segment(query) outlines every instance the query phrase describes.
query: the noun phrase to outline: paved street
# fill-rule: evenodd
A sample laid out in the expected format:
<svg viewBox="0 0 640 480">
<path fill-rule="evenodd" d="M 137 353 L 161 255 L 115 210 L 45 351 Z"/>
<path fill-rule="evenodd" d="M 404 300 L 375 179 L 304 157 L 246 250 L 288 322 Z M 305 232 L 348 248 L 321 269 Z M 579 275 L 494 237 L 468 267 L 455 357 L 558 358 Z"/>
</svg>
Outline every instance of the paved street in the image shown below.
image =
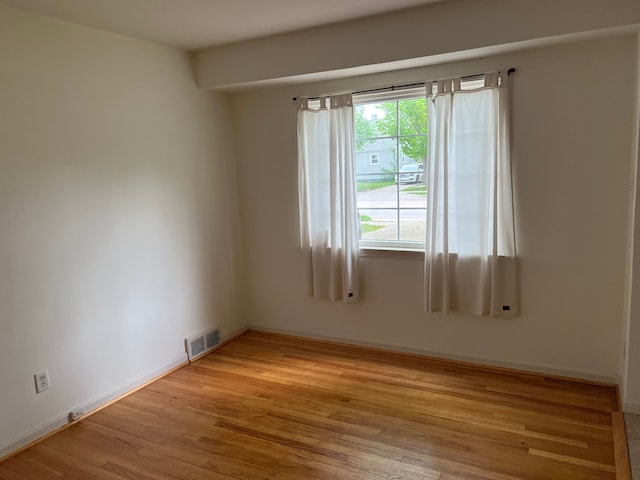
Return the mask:
<svg viewBox="0 0 640 480">
<path fill-rule="evenodd" d="M 378 189 L 358 193 L 358 202 L 361 216 L 370 217 L 371 221 L 365 221 L 361 223 L 384 227 L 374 231 L 362 234 L 362 238 L 369 240 L 397 240 L 400 233 L 400 240 L 413 241 L 424 241 L 426 230 L 426 213 L 424 209 L 426 205 L 426 195 L 408 192 L 403 190 L 415 186 L 410 184 L 401 184 L 399 189 L 394 185 Z M 400 232 L 398 232 L 398 205 L 402 208 L 413 208 L 417 210 L 400 210 Z"/>
</svg>

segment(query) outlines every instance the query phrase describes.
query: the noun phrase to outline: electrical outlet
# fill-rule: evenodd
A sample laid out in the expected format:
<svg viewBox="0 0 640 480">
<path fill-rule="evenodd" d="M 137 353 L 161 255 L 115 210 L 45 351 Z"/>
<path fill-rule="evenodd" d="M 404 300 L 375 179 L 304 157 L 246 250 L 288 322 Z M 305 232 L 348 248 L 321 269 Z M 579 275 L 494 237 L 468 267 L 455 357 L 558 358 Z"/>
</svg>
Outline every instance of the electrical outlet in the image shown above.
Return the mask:
<svg viewBox="0 0 640 480">
<path fill-rule="evenodd" d="M 34 375 L 34 377 L 36 388 L 36 393 L 42 393 L 50 388 L 50 383 L 48 369 L 38 373 Z"/>
<path fill-rule="evenodd" d="M 73 422 L 77 420 L 81 417 L 82 417 L 84 413 L 83 409 L 79 407 L 73 410 L 69 413 L 68 418 L 69 422 Z"/>
</svg>

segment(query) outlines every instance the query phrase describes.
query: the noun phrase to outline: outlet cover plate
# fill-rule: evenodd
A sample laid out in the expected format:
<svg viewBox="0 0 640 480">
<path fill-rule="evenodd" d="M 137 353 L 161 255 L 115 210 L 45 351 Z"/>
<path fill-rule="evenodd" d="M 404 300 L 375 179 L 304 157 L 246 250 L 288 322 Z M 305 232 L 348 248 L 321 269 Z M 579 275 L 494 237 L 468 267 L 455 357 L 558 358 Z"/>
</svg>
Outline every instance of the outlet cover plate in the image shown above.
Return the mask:
<svg viewBox="0 0 640 480">
<path fill-rule="evenodd" d="M 44 371 L 34 374 L 34 378 L 36 387 L 36 393 L 42 393 L 50 388 L 50 383 L 48 370 L 44 370 Z"/>
</svg>

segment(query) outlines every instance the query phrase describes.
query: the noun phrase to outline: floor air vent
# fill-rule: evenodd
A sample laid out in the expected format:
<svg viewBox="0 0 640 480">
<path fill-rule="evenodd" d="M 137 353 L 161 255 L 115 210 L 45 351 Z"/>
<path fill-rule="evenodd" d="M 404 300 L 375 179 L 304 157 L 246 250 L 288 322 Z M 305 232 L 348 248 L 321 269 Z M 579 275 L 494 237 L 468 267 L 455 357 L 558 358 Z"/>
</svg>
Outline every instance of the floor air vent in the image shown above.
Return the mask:
<svg viewBox="0 0 640 480">
<path fill-rule="evenodd" d="M 189 338 L 185 339 L 185 345 L 189 360 L 191 361 L 213 349 L 220 344 L 220 340 L 219 329 L 217 328 L 214 330 L 196 335 Z"/>
</svg>

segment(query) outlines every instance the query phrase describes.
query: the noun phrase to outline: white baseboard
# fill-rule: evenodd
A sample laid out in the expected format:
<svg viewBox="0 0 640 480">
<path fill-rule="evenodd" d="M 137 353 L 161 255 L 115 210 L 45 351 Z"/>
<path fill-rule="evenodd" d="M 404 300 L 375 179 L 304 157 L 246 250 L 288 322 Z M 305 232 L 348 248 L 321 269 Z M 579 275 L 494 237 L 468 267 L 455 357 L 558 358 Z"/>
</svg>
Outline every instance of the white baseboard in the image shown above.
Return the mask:
<svg viewBox="0 0 640 480">
<path fill-rule="evenodd" d="M 86 415 L 97 409 L 122 396 L 175 368 L 187 362 L 186 352 L 176 357 L 164 365 L 131 380 L 109 391 L 91 398 L 80 404 L 71 406 L 63 412 L 44 422 L 0 444 L 0 461 L 5 457 L 27 445 L 43 437 L 65 425 L 68 423 L 68 413 L 72 410 L 78 408 L 82 408 Z"/>
<path fill-rule="evenodd" d="M 221 331 L 221 342 L 220 347 L 224 346 L 227 343 L 232 341 L 246 333 L 249 329 L 249 327 L 245 325 L 231 332 L 227 333 Z"/>
<path fill-rule="evenodd" d="M 638 404 L 623 402 L 623 404 L 622 408 L 624 413 L 639 414 L 640 416 L 640 404 Z"/>
<path fill-rule="evenodd" d="M 540 374 L 551 375 L 614 385 L 619 385 L 619 378 L 614 376 L 604 376 L 585 371 L 573 371 L 546 365 L 529 365 L 491 360 L 419 349 L 407 348 L 395 345 L 383 344 L 336 337 L 325 336 L 293 331 L 277 329 L 262 326 L 250 325 L 249 330 L 295 336 L 345 344 L 374 348 L 387 351 L 420 355 L 449 360 L 465 362 L 486 366 L 505 368 Z"/>
</svg>

